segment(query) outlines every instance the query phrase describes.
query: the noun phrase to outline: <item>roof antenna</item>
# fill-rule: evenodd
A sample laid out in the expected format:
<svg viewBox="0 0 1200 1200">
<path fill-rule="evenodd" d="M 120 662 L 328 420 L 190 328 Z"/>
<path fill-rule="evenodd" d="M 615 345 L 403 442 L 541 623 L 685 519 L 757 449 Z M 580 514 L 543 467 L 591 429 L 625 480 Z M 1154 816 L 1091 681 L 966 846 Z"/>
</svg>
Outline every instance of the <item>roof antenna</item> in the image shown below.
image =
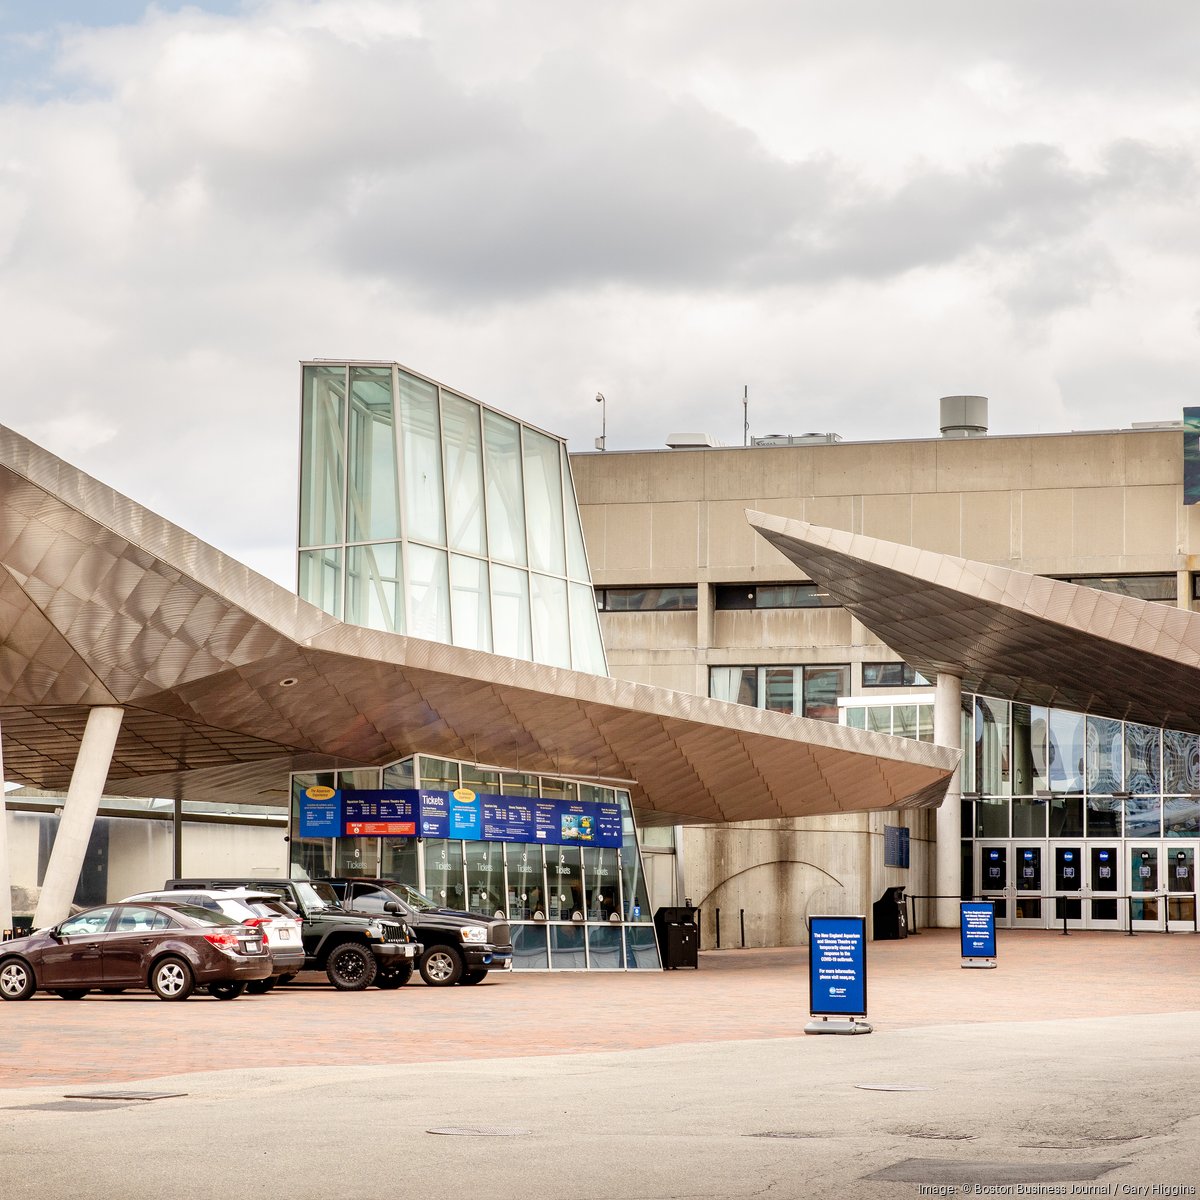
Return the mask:
<svg viewBox="0 0 1200 1200">
<path fill-rule="evenodd" d="M 748 385 L 744 385 L 743 404 L 744 415 L 743 426 L 743 446 L 748 448 L 749 442 L 748 401 Z"/>
</svg>

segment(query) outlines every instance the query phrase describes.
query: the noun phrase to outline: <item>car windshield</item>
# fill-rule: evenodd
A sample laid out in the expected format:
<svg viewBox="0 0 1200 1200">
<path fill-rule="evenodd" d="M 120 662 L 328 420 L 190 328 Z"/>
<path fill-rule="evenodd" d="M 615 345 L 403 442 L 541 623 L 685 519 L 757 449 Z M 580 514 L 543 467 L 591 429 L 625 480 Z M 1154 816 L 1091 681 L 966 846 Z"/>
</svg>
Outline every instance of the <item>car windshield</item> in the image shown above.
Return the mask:
<svg viewBox="0 0 1200 1200">
<path fill-rule="evenodd" d="M 284 917 L 291 920 L 295 920 L 295 913 L 281 902 L 252 898 L 245 901 L 247 905 L 256 915 L 264 917 Z"/>
<path fill-rule="evenodd" d="M 433 899 L 406 884 L 397 883 L 390 886 L 391 890 L 414 910 L 427 912 L 434 911 L 439 907 Z"/>
<path fill-rule="evenodd" d="M 293 885 L 299 898 L 306 908 L 331 907 L 341 907 L 336 894 L 328 884 L 318 882 L 300 881 L 294 881 Z"/>
<path fill-rule="evenodd" d="M 241 921 L 220 912 L 203 908 L 190 904 L 179 904 L 163 902 L 162 907 L 169 908 L 175 911 L 193 919 L 199 924 L 207 926 L 227 926 L 241 924 Z"/>
</svg>

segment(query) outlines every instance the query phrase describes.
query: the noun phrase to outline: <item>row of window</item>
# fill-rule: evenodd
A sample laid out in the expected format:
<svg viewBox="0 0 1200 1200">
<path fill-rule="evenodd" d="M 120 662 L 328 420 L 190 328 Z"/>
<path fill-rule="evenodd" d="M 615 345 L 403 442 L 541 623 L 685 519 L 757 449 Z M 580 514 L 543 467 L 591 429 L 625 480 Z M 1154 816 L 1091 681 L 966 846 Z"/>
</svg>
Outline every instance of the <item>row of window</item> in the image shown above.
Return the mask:
<svg viewBox="0 0 1200 1200">
<path fill-rule="evenodd" d="M 845 664 L 833 665 L 807 665 L 711 667 L 709 675 L 709 697 L 760 708 L 834 722 L 838 721 L 838 697 L 849 691 L 849 666 Z"/>
<path fill-rule="evenodd" d="M 1200 837 L 1200 796 L 1170 796 L 1102 797 L 1056 796 L 1051 798 L 987 797 L 962 801 L 962 835 L 985 839 L 1031 838 L 1115 838 L 1144 839 Z"/>
</svg>

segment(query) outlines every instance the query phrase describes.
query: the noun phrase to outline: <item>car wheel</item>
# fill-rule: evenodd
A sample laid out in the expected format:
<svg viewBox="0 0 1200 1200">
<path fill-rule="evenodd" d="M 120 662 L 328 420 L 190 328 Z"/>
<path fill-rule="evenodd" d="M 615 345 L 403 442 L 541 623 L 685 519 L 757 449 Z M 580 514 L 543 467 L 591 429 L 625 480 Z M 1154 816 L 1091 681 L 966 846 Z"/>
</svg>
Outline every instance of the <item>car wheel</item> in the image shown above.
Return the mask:
<svg viewBox="0 0 1200 1200">
<path fill-rule="evenodd" d="M 246 989 L 247 994 L 256 995 L 266 994 L 274 987 L 277 981 L 277 977 L 268 977 L 270 978 L 250 981 L 246 985 Z"/>
<path fill-rule="evenodd" d="M 246 988 L 245 982 L 239 981 L 225 981 L 208 985 L 208 993 L 219 1000 L 230 1000 L 238 998 Z"/>
<path fill-rule="evenodd" d="M 150 986 L 159 998 L 166 1000 L 185 1000 L 190 996 L 194 988 L 194 978 L 188 964 L 176 956 L 169 956 L 155 963 L 150 972 Z"/>
<path fill-rule="evenodd" d="M 410 980 L 413 973 L 413 966 L 409 961 L 399 964 L 379 969 L 374 980 L 376 986 L 384 990 L 393 990 L 402 987 Z"/>
<path fill-rule="evenodd" d="M 0 964 L 0 996 L 5 1000 L 25 1000 L 31 997 L 36 989 L 36 981 L 33 969 L 21 959 L 10 959 Z"/>
<path fill-rule="evenodd" d="M 488 970 L 469 970 L 465 971 L 460 982 L 465 985 L 475 985 L 483 981 L 488 974 Z"/>
<path fill-rule="evenodd" d="M 72 988 L 70 989 L 56 989 L 54 994 L 65 1000 L 78 1000 L 83 998 L 89 993 L 90 989 L 84 988 Z"/>
<path fill-rule="evenodd" d="M 338 990 L 361 991 L 368 987 L 374 979 L 377 968 L 374 957 L 366 947 L 354 942 L 347 942 L 336 946 L 329 954 L 326 965 L 326 974 L 332 985 Z"/>
<path fill-rule="evenodd" d="M 457 983 L 463 972 L 463 963 L 458 954 L 448 946 L 438 945 L 427 950 L 420 960 L 419 970 L 425 983 L 430 986 L 450 986 Z"/>
</svg>

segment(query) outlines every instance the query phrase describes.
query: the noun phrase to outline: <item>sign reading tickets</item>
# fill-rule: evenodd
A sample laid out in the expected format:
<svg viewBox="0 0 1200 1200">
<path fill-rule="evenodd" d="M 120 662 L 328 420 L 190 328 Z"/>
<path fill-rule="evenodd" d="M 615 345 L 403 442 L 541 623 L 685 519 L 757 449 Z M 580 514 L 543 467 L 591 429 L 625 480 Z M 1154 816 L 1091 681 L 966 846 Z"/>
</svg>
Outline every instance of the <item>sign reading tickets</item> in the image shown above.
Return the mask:
<svg viewBox="0 0 1200 1200">
<path fill-rule="evenodd" d="M 864 916 L 815 916 L 810 919 L 810 1012 L 815 1016 L 837 1016 L 846 1017 L 866 1015 L 866 920 Z"/>
<path fill-rule="evenodd" d="M 992 901 L 972 901 L 960 903 L 960 925 L 961 957 L 965 959 L 992 959 L 996 957 L 995 906 Z"/>
<path fill-rule="evenodd" d="M 619 848 L 622 843 L 621 805 L 479 794 L 463 787 L 452 792 L 417 789 L 332 792 L 329 788 L 312 788 L 301 797 L 299 837 L 377 836 L 438 838 Z"/>
</svg>

